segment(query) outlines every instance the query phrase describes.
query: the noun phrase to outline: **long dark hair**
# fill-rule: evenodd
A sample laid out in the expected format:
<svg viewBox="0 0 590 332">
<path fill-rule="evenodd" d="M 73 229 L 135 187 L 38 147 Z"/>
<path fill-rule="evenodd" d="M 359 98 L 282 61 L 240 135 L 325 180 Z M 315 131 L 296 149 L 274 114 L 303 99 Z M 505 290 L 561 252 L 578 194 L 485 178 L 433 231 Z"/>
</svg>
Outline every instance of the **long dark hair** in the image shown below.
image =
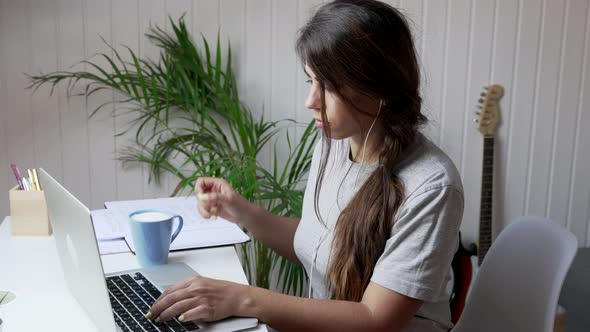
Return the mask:
<svg viewBox="0 0 590 332">
<path fill-rule="evenodd" d="M 376 125 L 381 127 L 379 149 L 379 167 L 371 174 L 338 217 L 327 276 L 332 299 L 360 301 L 369 282 L 376 263 L 383 251 L 397 212 L 404 197 L 404 186 L 393 169 L 402 153 L 415 139 L 419 126 L 426 122 L 425 116 L 421 113 L 420 74 L 415 47 L 407 20 L 398 10 L 382 2 L 369 0 L 337 0 L 321 6 L 300 32 L 296 45 L 296 51 L 303 65 L 307 64 L 312 70 L 322 89 L 320 109 L 323 123 L 327 124 L 324 94 L 326 87 L 354 107 L 354 102 L 342 92 L 345 87 L 380 100 L 383 104 Z M 327 161 L 330 151 L 330 127 L 325 125 L 323 139 L 327 150 L 323 149 L 318 178 L 315 189 L 314 206 L 317 218 L 322 221 L 318 207 L 318 201 Z"/>
</svg>

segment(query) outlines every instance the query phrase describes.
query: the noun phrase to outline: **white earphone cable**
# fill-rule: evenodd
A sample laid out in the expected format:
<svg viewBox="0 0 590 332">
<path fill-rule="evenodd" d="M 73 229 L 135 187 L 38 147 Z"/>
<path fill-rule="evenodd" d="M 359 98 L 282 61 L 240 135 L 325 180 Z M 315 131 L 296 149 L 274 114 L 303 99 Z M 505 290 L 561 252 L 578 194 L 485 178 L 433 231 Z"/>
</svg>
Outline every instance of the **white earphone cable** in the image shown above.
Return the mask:
<svg viewBox="0 0 590 332">
<path fill-rule="evenodd" d="M 383 101 L 384 100 L 380 100 L 379 107 L 377 114 L 374 119 L 365 138 L 362 149 L 361 164 L 357 172 L 357 175 L 355 179 L 354 185 L 354 189 L 356 189 L 357 184 L 361 168 L 362 167 L 363 167 L 364 160 L 366 149 L 366 144 L 371 131 L 380 113 L 382 107 Z"/>
<path fill-rule="evenodd" d="M 315 249 L 310 270 L 308 298 L 312 298 L 312 290 L 313 292 L 312 286 L 313 274 L 316 263 L 317 258 L 319 249 L 321 245 L 329 233 L 329 229 L 326 227 L 325 233 L 321 236 Z M 383 100 L 380 100 L 379 107 L 377 114 L 370 127 L 364 141 L 362 150 L 361 167 L 364 161 L 365 151 L 367 141 L 371 131 L 380 113 L 383 104 Z M 355 190 L 357 183 L 360 172 L 360 166 L 355 180 L 354 186 Z"/>
<path fill-rule="evenodd" d="M 327 236 L 329 232 L 329 231 L 326 227 L 324 234 L 322 234 L 314 251 L 314 256 L 313 258 L 310 272 L 309 285 L 308 297 L 312 299 L 312 286 L 313 274 L 316 263 L 317 258 L 319 249 L 321 245 Z"/>
</svg>

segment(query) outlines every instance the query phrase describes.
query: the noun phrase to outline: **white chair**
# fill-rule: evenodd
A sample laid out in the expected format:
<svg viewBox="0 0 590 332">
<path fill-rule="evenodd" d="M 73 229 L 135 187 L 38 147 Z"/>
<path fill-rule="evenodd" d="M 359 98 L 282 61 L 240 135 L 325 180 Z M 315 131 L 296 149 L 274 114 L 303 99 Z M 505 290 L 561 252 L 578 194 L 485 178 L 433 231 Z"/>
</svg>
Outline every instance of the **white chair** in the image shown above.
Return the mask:
<svg viewBox="0 0 590 332">
<path fill-rule="evenodd" d="M 528 331 L 541 332 L 551 332 L 553 328 L 557 304 L 562 284 L 577 250 L 577 239 L 573 234 L 562 227 L 544 218 L 528 216 L 519 218 L 507 226 L 499 235 L 488 251 L 468 295 L 464 311 L 452 332 L 484 332 L 489 331 L 524 332 Z"/>
</svg>

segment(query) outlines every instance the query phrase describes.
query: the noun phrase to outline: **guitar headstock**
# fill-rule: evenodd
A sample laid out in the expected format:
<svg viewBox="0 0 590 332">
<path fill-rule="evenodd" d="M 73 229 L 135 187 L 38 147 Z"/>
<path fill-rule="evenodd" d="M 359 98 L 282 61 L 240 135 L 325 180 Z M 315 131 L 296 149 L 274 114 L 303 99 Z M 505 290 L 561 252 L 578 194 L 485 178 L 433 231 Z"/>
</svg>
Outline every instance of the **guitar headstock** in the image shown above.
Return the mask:
<svg viewBox="0 0 590 332">
<path fill-rule="evenodd" d="M 486 87 L 484 92 L 481 93 L 481 97 L 479 100 L 479 105 L 480 111 L 476 113 L 479 117 L 476 120 L 477 128 L 483 136 L 493 136 L 498 125 L 499 119 L 499 101 L 503 95 L 504 91 L 503 87 L 494 83 L 493 85 Z"/>
</svg>

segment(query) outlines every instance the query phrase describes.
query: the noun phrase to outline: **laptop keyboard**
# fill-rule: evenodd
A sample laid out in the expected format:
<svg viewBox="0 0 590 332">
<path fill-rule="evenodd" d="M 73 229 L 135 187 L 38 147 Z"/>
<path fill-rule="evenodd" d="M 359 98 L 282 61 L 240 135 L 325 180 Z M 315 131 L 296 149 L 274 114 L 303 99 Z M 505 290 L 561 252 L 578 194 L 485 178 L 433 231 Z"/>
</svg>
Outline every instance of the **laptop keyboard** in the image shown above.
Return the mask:
<svg viewBox="0 0 590 332">
<path fill-rule="evenodd" d="M 192 322 L 181 322 L 175 319 L 165 322 L 155 323 L 154 321 L 146 319 L 145 315 L 157 298 L 161 295 L 160 291 L 139 272 L 132 274 L 125 274 L 116 276 L 106 277 L 111 305 L 116 323 L 124 332 L 131 331 L 168 331 L 174 332 L 181 331 L 194 331 L 199 329 L 197 325 Z"/>
</svg>

